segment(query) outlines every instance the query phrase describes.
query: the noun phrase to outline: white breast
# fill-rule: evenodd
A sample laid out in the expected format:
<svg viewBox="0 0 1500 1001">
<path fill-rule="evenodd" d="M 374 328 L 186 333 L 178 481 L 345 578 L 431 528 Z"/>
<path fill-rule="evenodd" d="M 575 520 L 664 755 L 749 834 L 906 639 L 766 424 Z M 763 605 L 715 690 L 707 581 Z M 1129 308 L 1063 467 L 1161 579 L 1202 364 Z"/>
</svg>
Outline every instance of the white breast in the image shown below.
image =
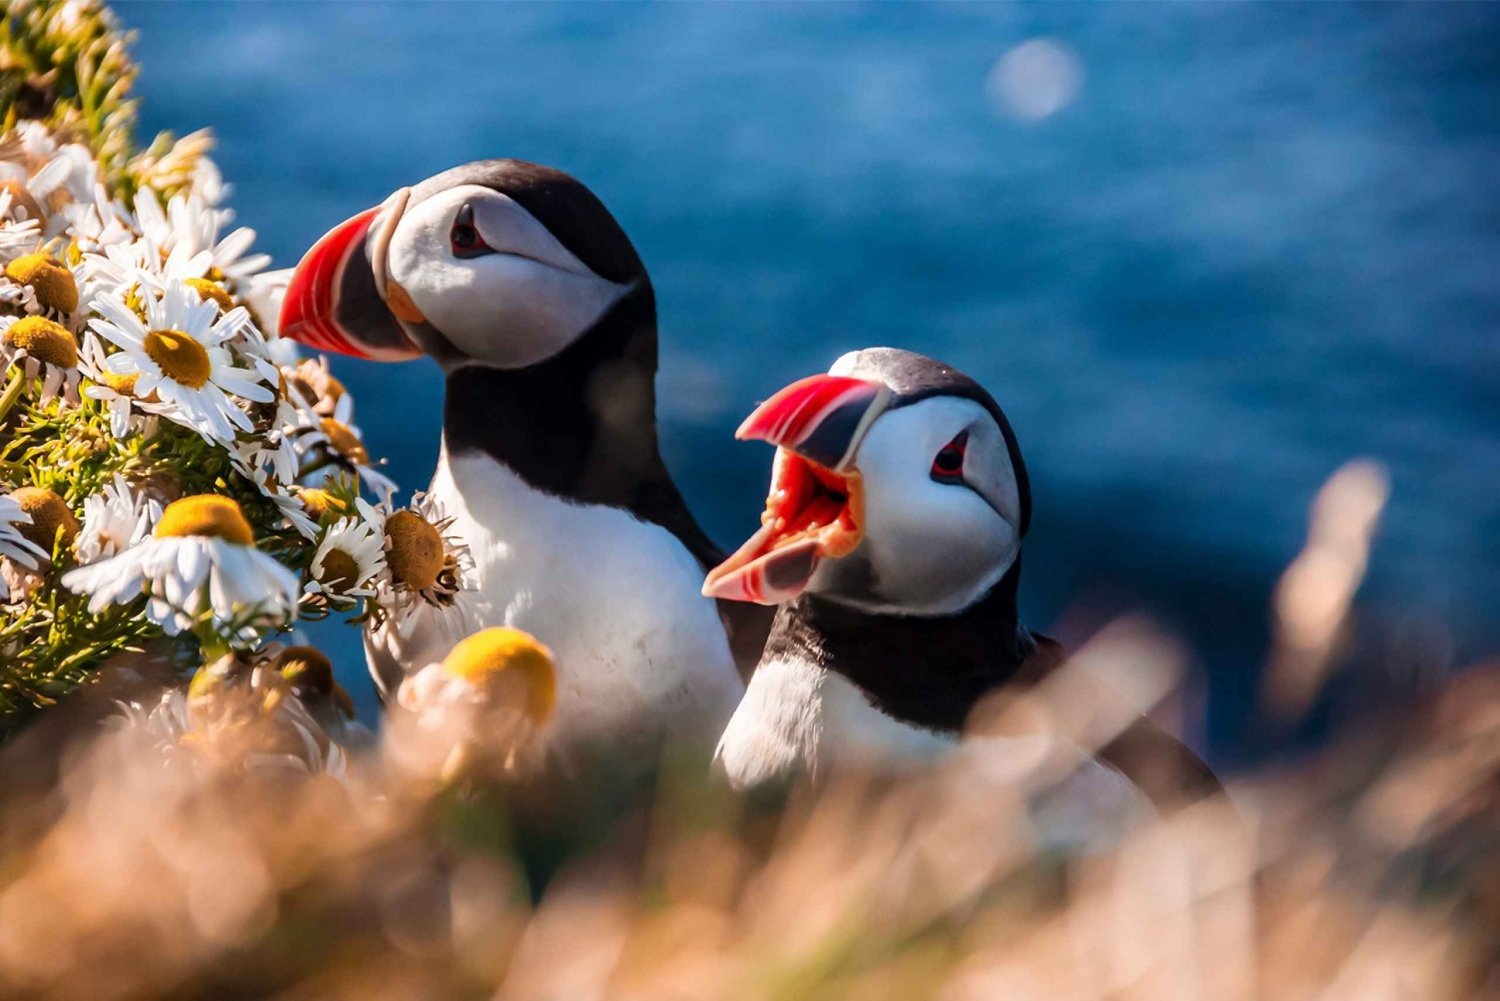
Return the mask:
<svg viewBox="0 0 1500 1001">
<path fill-rule="evenodd" d="M 817 777 L 822 771 L 838 767 L 899 768 L 932 761 L 946 755 L 959 745 L 956 737 L 903 723 L 875 709 L 860 690 L 841 675 L 797 659 L 777 659 L 760 664 L 720 741 L 717 757 L 735 788 L 746 788 L 785 774 L 801 772 Z"/>
<path fill-rule="evenodd" d="M 715 753 L 731 785 L 742 790 L 782 776 L 805 775 L 815 779 L 844 768 L 896 772 L 942 765 L 962 770 L 978 796 L 986 786 L 1028 789 L 1028 815 L 1038 842 L 1055 845 L 1095 844 L 1115 839 L 1128 827 L 1153 813 L 1149 803 L 1124 776 L 1079 750 L 1042 735 L 965 739 L 904 723 L 876 709 L 856 686 L 838 673 L 795 659 L 779 659 L 760 664 Z"/>
<path fill-rule="evenodd" d="M 660 734 L 707 739 L 717 736 L 743 691 L 715 605 L 699 593 L 703 570 L 672 533 L 615 508 L 566 502 L 536 490 L 487 455 L 448 456 L 444 449 L 430 490 L 456 518 L 451 530 L 468 544 L 475 563 L 471 593 L 460 595 L 461 624 L 445 628 L 435 617 L 431 627 L 413 629 L 389 651 L 408 671 L 441 658 L 458 634 L 498 624 L 527 630 L 551 648 L 558 670 L 558 708 L 549 729 L 549 743 L 648 740 Z"/>
</svg>

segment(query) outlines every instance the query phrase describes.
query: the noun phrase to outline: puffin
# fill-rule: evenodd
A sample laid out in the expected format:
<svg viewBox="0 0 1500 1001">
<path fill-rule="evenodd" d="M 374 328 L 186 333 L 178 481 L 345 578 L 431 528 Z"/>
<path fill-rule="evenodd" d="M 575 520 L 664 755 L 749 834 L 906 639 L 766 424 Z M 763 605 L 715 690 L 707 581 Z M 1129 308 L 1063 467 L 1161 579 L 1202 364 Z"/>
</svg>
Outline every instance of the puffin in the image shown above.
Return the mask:
<svg viewBox="0 0 1500 1001">
<path fill-rule="evenodd" d="M 1060 644 L 1023 626 L 1017 613 L 1022 541 L 1033 517 L 1029 480 L 1015 433 L 998 403 L 978 382 L 951 366 L 911 351 L 880 347 L 845 353 L 826 373 L 801 379 L 771 396 L 745 419 L 735 437 L 775 445 L 770 491 L 760 528 L 740 549 L 706 575 L 702 593 L 713 598 L 777 606 L 770 634 L 744 697 L 719 741 L 715 759 L 731 785 L 741 789 L 847 766 L 882 769 L 938 760 L 959 747 L 966 720 L 982 698 L 1002 687 L 1034 685 L 1066 660 Z M 1157 807 L 1166 812 L 1219 792 L 1219 783 L 1201 758 L 1143 716 L 1098 753 L 1096 762 L 1127 779 Z"/>
<path fill-rule="evenodd" d="M 558 670 L 556 711 L 548 731 L 549 746 L 631 744 L 666 738 L 713 741 L 744 692 L 728 632 L 739 620 L 751 623 L 736 636 L 743 651 L 756 646 L 755 619 L 728 614 L 698 592 L 702 573 L 723 557 L 694 518 L 664 463 L 658 445 L 654 383 L 658 350 L 656 304 L 647 270 L 621 226 L 588 187 L 560 170 L 512 158 L 463 164 L 401 190 L 329 231 L 309 250 L 289 280 L 280 318 L 282 334 L 319 350 L 389 363 L 430 356 L 446 374 L 440 457 L 427 494 L 453 521 L 446 531 L 467 545 L 474 564 L 454 610 L 418 608 L 406 627 L 366 630 L 367 659 L 378 690 L 389 698 L 407 673 L 442 660 L 458 640 L 485 627 L 524 629 L 551 648 Z"/>
</svg>

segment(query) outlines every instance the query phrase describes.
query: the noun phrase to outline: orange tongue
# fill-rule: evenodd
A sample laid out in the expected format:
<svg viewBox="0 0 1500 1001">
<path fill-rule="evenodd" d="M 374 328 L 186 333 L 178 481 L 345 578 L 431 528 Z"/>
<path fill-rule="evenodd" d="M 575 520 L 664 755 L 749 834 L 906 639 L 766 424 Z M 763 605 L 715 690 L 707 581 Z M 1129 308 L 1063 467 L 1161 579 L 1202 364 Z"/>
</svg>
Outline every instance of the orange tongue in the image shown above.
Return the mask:
<svg viewBox="0 0 1500 1001">
<path fill-rule="evenodd" d="M 844 557 L 856 547 L 862 537 L 862 482 L 858 472 L 836 473 L 782 448 L 778 450 L 773 469 L 771 489 L 761 526 L 741 547 L 707 575 L 701 593 L 717 599 L 748 601 L 773 605 L 795 598 L 806 589 L 821 559 Z"/>
</svg>

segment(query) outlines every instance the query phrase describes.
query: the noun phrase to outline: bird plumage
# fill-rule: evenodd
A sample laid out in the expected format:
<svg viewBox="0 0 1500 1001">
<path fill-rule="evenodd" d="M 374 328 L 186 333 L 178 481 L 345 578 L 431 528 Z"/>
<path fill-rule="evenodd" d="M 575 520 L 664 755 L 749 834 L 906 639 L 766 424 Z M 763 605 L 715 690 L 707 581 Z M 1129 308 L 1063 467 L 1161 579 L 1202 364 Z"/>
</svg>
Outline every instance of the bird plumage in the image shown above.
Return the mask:
<svg viewBox="0 0 1500 1001">
<path fill-rule="evenodd" d="M 481 626 L 508 625 L 527 630 L 553 649 L 558 669 L 558 707 L 547 737 L 559 745 L 717 732 L 742 691 L 725 629 L 714 603 L 697 594 L 702 568 L 719 555 L 693 517 L 661 459 L 656 424 L 657 324 L 652 284 L 630 241 L 602 203 L 581 183 L 557 170 L 520 161 L 495 160 L 460 166 L 395 194 L 373 215 L 362 214 L 324 239 L 337 263 L 308 258 L 299 270 L 324 279 L 292 284 L 285 310 L 293 337 L 302 329 L 323 346 L 363 351 L 367 338 L 388 356 L 418 352 L 434 357 L 446 374 L 442 455 L 429 494 L 454 519 L 449 530 L 467 545 L 475 566 L 452 608 L 416 608 L 406 622 L 381 624 L 367 641 L 372 671 L 387 690 L 405 672 L 440 658 L 454 642 Z"/>
<path fill-rule="evenodd" d="M 1002 688 L 1024 689 L 1042 682 L 1067 659 L 1058 643 L 1027 630 L 1018 614 L 1022 538 L 1031 518 L 1030 488 L 1016 438 L 1001 408 L 982 387 L 950 366 L 906 351 L 873 348 L 841 358 L 826 377 L 813 377 L 768 401 L 744 426 L 779 447 L 766 529 L 709 576 L 706 591 L 780 603 L 761 663 L 720 743 L 717 756 L 732 784 L 749 787 L 782 774 L 818 773 L 843 764 L 901 767 L 955 751 L 979 702 Z M 1181 742 L 1142 717 L 1101 750 L 1098 757 L 1130 778 L 1161 809 L 1218 791 L 1212 772 Z M 856 378 L 888 391 L 857 393 Z M 850 406 L 868 407 L 866 414 L 850 414 Z M 823 460 L 808 457 L 809 441 Z M 830 535 L 822 522 L 843 526 Z"/>
</svg>

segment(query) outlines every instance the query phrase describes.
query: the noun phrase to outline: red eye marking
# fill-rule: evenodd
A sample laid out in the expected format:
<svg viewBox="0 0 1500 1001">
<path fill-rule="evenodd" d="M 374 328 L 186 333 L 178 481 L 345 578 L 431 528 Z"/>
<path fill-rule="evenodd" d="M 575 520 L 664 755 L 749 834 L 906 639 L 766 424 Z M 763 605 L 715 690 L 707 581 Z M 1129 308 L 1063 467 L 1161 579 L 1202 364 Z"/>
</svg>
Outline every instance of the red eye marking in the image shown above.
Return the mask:
<svg viewBox="0 0 1500 1001">
<path fill-rule="evenodd" d="M 495 252 L 484 241 L 473 221 L 474 215 L 472 206 L 465 203 L 455 216 L 450 233 L 450 245 L 453 256 L 462 260 Z"/>
<path fill-rule="evenodd" d="M 931 477 L 934 481 L 942 483 L 954 483 L 961 482 L 969 432 L 965 429 L 942 447 L 933 459 L 931 470 Z"/>
</svg>

